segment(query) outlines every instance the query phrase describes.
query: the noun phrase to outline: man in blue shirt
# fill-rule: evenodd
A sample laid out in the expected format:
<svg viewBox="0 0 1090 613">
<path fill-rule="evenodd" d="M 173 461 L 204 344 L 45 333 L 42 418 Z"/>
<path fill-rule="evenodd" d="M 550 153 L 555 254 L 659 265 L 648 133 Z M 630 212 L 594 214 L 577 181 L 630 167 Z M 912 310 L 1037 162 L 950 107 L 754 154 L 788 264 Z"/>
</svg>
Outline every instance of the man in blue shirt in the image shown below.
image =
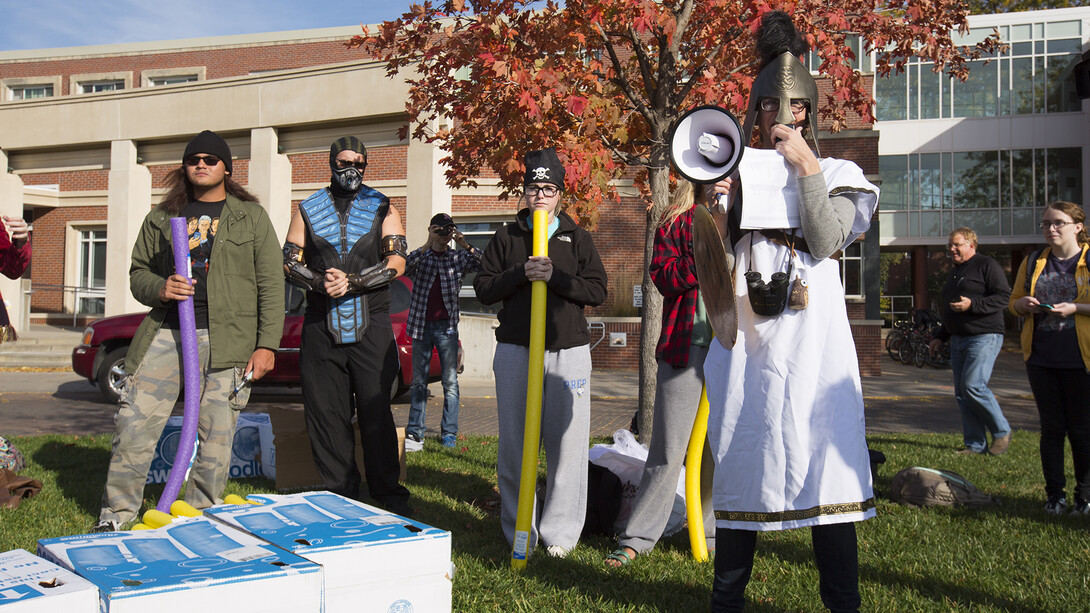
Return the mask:
<svg viewBox="0 0 1090 613">
<path fill-rule="evenodd" d="M 430 220 L 428 243 L 409 254 L 405 272 L 414 282 L 408 317 L 407 333 L 413 340 L 413 379 L 410 390 L 411 407 L 406 432 L 406 451 L 418 451 L 422 448 L 427 400 L 427 379 L 433 346 L 437 349 L 440 361 L 442 386 L 444 390 L 444 409 L 441 424 L 442 444 L 447 447 L 455 447 L 458 431 L 459 395 L 457 377 L 458 353 L 459 291 L 465 274 L 479 269 L 483 252 L 469 244 L 448 214 L 438 213 Z M 452 240 L 464 248 L 460 250 L 449 248 Z"/>
</svg>

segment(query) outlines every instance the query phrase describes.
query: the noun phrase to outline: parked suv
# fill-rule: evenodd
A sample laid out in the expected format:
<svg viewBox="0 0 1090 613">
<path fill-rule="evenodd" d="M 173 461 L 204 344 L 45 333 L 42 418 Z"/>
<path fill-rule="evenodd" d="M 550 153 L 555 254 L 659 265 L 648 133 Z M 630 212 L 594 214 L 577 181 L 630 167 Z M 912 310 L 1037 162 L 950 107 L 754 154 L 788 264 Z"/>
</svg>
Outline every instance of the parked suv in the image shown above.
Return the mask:
<svg viewBox="0 0 1090 613">
<path fill-rule="evenodd" d="M 118 402 L 123 380 L 128 374 L 124 368 L 124 360 L 133 337 L 147 313 L 135 313 L 104 318 L 89 325 L 84 332 L 81 343 L 72 351 L 72 366 L 74 371 L 98 386 L 105 397 L 111 402 Z M 259 381 L 259 385 L 275 385 L 296 386 L 300 385 L 299 364 L 300 337 L 305 306 L 305 291 L 287 284 L 284 329 L 274 368 Z M 400 276 L 390 284 L 390 311 L 399 364 L 399 372 L 390 391 L 392 399 L 407 390 L 412 380 L 412 339 L 405 333 L 412 281 Z M 437 352 L 433 350 L 429 371 L 429 381 L 439 380 L 441 373 Z M 459 356 L 459 370 L 461 370 L 461 350 Z"/>
</svg>

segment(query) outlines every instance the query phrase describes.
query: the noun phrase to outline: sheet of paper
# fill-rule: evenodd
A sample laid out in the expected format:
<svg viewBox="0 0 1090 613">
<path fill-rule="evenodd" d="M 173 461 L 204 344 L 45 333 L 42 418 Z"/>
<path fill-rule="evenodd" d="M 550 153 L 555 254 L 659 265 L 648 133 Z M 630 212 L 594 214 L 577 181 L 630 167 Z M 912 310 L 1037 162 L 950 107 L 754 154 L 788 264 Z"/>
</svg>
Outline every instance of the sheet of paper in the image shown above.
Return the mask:
<svg viewBox="0 0 1090 613">
<path fill-rule="evenodd" d="M 741 181 L 743 206 L 740 227 L 744 229 L 771 229 L 798 228 L 801 224 L 798 208 L 798 196 L 796 172 L 780 153 L 774 150 L 753 149 L 746 147 L 739 166 Z"/>
</svg>

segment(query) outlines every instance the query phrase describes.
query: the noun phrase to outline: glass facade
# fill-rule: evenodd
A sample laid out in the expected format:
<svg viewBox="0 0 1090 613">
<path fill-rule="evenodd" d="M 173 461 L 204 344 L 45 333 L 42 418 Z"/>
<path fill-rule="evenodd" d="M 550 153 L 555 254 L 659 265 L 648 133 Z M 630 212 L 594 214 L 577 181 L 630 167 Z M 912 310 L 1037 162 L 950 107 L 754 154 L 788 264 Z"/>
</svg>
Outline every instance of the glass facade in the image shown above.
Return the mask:
<svg viewBox="0 0 1090 613">
<path fill-rule="evenodd" d="M 1044 23 L 1004 25 L 998 27 L 1000 38 L 1008 47 L 1003 51 L 969 63 L 969 75 L 965 83 L 933 71 L 933 63 L 911 57 L 904 72 L 875 80 L 876 116 L 879 121 L 972 117 L 987 117 L 1081 111 L 1081 105 L 1070 78 L 1072 67 L 1081 60 L 1083 34 L 1081 20 L 1070 20 Z M 957 44 L 975 44 L 992 33 L 994 28 L 973 28 L 965 37 L 954 37 Z"/>
<path fill-rule="evenodd" d="M 883 235 L 901 238 L 946 236 L 954 228 L 965 226 L 973 228 L 978 234 L 996 236 L 1037 235 L 1036 223 L 1042 206 L 1054 200 L 1083 201 L 1082 148 L 1052 148 L 889 155 L 879 157 L 879 170 L 882 181 L 880 220 Z"/>
</svg>

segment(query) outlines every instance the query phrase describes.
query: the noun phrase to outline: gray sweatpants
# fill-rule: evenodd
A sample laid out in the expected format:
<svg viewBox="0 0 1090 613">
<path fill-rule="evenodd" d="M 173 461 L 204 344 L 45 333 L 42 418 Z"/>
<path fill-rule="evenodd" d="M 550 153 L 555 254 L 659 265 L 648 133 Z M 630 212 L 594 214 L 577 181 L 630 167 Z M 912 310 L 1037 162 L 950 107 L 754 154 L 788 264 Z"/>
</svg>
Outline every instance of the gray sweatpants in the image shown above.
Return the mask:
<svg viewBox="0 0 1090 613">
<path fill-rule="evenodd" d="M 591 361 L 589 347 L 585 346 L 545 352 L 541 420 L 541 440 L 545 450 L 547 468 L 544 499 L 539 510 L 536 496 L 530 540 L 530 550 L 536 545 L 539 535 L 546 544 L 572 549 L 577 543 L 585 521 L 587 498 Z M 522 460 L 528 363 L 528 347 L 499 342 L 494 357 L 493 370 L 496 382 L 499 436 L 497 472 L 501 503 L 501 525 L 509 545 L 514 541 Z"/>
<path fill-rule="evenodd" d="M 679 369 L 659 359 L 658 363 L 652 437 L 638 492 L 628 521 L 619 538 L 619 546 L 630 548 L 641 554 L 653 548 L 665 529 L 673 506 L 678 479 L 684 464 L 687 448 L 697 411 L 704 378 L 703 367 L 708 347 L 690 346 L 688 366 Z M 705 441 L 701 466 L 701 489 L 706 543 L 710 551 L 715 547 L 715 523 L 712 502 L 712 483 L 713 459 Z"/>
<path fill-rule="evenodd" d="M 113 520 L 123 524 L 136 517 L 142 505 L 145 482 L 157 443 L 179 396 L 182 377 L 182 350 L 179 330 L 160 328 L 140 364 L 127 382 L 115 418 L 113 449 L 99 516 L 99 520 Z M 184 500 L 200 510 L 219 503 L 228 478 L 234 432 L 239 413 L 248 401 L 250 389 L 245 387 L 230 401 L 226 398 L 240 380 L 244 368 L 209 369 L 209 348 L 208 331 L 201 329 L 197 334 L 200 368 L 201 397 L 197 452 L 185 490 Z"/>
</svg>

